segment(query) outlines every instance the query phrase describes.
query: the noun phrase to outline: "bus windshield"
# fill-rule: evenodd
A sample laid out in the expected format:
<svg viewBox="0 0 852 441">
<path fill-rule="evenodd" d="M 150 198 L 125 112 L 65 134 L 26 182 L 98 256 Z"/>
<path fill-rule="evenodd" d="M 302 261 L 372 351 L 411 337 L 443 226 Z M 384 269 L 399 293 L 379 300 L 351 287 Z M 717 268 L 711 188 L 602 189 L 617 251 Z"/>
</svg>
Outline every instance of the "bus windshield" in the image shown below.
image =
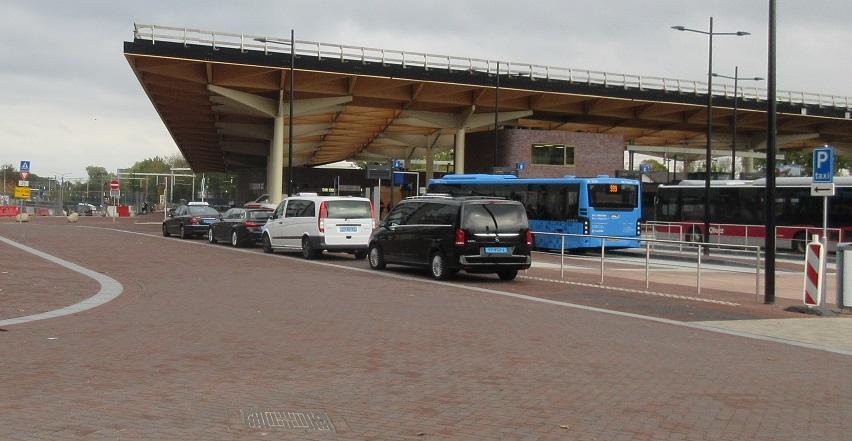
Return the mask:
<svg viewBox="0 0 852 441">
<path fill-rule="evenodd" d="M 599 209 L 632 210 L 638 206 L 638 201 L 637 186 L 629 184 L 589 184 L 588 188 L 589 194 L 589 203 L 592 208 Z"/>
</svg>

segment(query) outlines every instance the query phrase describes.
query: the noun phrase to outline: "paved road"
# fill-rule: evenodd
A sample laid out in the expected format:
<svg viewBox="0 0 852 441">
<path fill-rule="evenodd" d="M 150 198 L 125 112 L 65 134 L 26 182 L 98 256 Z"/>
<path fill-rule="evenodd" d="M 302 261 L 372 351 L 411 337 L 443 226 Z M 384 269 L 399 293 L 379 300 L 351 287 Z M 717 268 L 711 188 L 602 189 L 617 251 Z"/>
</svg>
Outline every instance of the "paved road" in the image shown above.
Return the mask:
<svg viewBox="0 0 852 441">
<path fill-rule="evenodd" d="M 522 279 L 507 285 L 490 278 L 464 278 L 453 284 L 435 284 L 414 271 L 372 272 L 347 258 L 327 259 L 321 264 L 191 241 L 45 222 L 26 225 L 0 224 L 0 235 L 110 276 L 122 284 L 125 291 L 110 303 L 74 315 L 7 327 L 0 335 L 0 439 L 475 439 L 686 440 L 799 439 L 844 440 L 852 433 L 852 385 L 849 381 L 850 356 L 700 330 L 667 319 L 689 316 L 701 321 L 724 315 L 777 316 L 777 310 L 732 308 L 722 305 L 626 294 Z M 607 306 L 619 311 L 658 310 L 659 321 L 565 306 L 556 301 Z M 283 426 L 330 431 L 329 418 L 335 433 L 286 431 Z M 119 228 L 156 231 L 156 227 L 121 224 Z M 257 414 L 259 408 L 297 413 Z M 260 414 L 266 428 L 250 429 Z"/>
</svg>

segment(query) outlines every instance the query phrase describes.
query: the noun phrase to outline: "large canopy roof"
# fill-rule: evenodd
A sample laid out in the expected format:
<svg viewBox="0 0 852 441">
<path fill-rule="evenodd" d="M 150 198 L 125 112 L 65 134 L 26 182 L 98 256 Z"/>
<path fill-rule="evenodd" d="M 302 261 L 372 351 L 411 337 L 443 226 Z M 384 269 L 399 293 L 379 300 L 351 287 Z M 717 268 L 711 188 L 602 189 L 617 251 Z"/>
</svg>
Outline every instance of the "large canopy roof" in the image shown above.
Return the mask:
<svg viewBox="0 0 852 441">
<path fill-rule="evenodd" d="M 463 125 L 468 132 L 494 129 L 494 110 L 498 108 L 500 124 L 525 128 L 621 134 L 629 145 L 699 147 L 705 142 L 707 85 L 702 82 L 504 62 L 500 62 L 500 96 L 496 96 L 496 61 L 301 41 L 295 41 L 293 162 L 302 165 L 320 165 L 346 159 L 372 160 L 421 156 L 427 146 L 437 151 L 453 148 L 453 133 Z M 125 57 L 182 153 L 195 171 L 221 171 L 237 167 L 265 167 L 275 115 L 287 115 L 290 54 L 290 40 L 137 24 L 133 40 L 124 44 Z M 794 148 L 826 143 L 852 146 L 852 98 L 779 91 L 779 145 Z M 765 148 L 766 115 L 765 89 L 739 87 L 738 144 L 740 150 Z M 719 83 L 714 84 L 714 150 L 730 144 L 733 92 L 731 85 Z"/>
</svg>

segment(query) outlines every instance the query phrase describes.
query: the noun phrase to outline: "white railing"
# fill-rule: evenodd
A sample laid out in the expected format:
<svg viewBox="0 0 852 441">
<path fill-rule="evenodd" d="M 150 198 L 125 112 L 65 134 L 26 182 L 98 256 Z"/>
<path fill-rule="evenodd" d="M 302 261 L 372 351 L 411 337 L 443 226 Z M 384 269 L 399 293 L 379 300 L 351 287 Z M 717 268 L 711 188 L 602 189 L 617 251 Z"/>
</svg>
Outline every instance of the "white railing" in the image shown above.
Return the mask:
<svg viewBox="0 0 852 441">
<path fill-rule="evenodd" d="M 438 70 L 480 72 L 490 74 L 496 72 L 499 61 L 421 52 L 415 52 L 310 41 L 296 39 L 295 44 L 295 53 L 300 55 L 349 61 L 372 62 Z M 707 82 L 700 81 L 608 72 L 505 61 L 500 61 L 500 73 L 511 76 L 526 77 L 532 80 L 559 80 L 583 84 L 643 90 L 657 90 L 706 96 Z M 160 41 L 209 46 L 215 49 L 222 47 L 278 53 L 290 53 L 290 39 L 257 35 L 209 31 L 190 28 L 172 27 L 149 24 L 134 24 L 134 39 L 151 41 L 154 45 Z M 778 102 L 796 105 L 811 105 L 852 110 L 852 97 L 795 91 L 777 90 L 776 97 Z M 745 100 L 765 101 L 767 96 L 766 88 L 739 86 L 737 95 Z M 712 92 L 714 96 L 733 97 L 733 87 L 725 83 L 714 83 Z"/>
</svg>

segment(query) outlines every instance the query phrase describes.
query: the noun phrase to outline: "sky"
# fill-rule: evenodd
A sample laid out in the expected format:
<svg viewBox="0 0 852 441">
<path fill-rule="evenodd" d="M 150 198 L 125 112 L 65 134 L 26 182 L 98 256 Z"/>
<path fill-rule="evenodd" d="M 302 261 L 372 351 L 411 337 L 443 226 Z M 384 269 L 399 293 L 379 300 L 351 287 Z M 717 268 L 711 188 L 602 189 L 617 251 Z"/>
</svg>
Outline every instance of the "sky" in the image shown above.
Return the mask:
<svg viewBox="0 0 852 441">
<path fill-rule="evenodd" d="M 262 1 L 240 2 L 196 1 L 78 1 L 0 0 L 0 162 L 18 165 L 20 160 L 32 160 L 32 172 L 44 176 L 84 177 L 86 165 L 101 165 L 112 171 L 148 157 L 179 152 L 122 55 L 122 42 L 132 39 L 133 22 L 139 23 L 287 37 L 291 28 L 299 39 L 522 62 L 613 72 L 701 80 L 707 76 L 707 37 L 669 29 L 676 24 L 704 30 L 713 15 L 715 32 L 749 31 L 752 36 L 714 38 L 714 72 L 732 75 L 736 64 L 742 77 L 766 77 L 768 37 L 768 0 L 579 0 L 497 1 Z M 845 0 L 777 0 L 777 89 L 852 96 L 852 4 Z"/>
</svg>

